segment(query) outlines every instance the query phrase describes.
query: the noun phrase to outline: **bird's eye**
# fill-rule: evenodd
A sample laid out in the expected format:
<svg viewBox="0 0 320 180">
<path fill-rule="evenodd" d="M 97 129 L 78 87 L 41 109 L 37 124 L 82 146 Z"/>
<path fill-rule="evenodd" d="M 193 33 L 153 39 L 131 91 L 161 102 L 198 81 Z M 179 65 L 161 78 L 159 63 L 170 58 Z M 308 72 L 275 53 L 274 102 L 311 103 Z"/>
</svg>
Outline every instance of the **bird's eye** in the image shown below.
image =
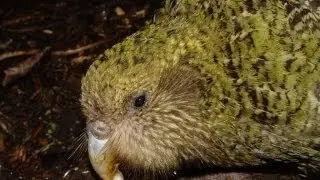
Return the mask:
<svg viewBox="0 0 320 180">
<path fill-rule="evenodd" d="M 139 108 L 144 106 L 146 102 L 146 96 L 147 95 L 143 94 L 139 96 L 137 96 L 134 100 L 134 106 L 138 108 Z"/>
</svg>

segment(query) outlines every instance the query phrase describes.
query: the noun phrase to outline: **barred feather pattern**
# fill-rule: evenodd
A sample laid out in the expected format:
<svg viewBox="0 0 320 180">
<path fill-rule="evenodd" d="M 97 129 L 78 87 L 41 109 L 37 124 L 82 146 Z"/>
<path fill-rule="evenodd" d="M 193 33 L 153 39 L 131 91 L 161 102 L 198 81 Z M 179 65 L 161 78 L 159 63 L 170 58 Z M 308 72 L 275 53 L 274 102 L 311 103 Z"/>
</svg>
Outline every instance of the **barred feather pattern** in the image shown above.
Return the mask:
<svg viewBox="0 0 320 180">
<path fill-rule="evenodd" d="M 315 0 L 248 0 L 244 1 L 196 0 L 167 0 L 165 9 L 155 22 L 106 51 L 90 68 L 83 80 L 82 89 L 82 105 L 89 122 L 97 120 L 106 122 L 110 127 L 110 148 L 117 162 L 124 166 L 145 169 L 155 172 L 173 171 L 185 164 L 209 164 L 223 167 L 256 165 L 266 163 L 266 159 L 270 160 L 297 163 L 302 170 L 311 171 L 319 171 L 320 157 L 320 53 L 319 2 Z M 146 108 L 138 111 L 129 106 L 133 96 L 147 91 L 149 95 L 149 103 Z"/>
</svg>

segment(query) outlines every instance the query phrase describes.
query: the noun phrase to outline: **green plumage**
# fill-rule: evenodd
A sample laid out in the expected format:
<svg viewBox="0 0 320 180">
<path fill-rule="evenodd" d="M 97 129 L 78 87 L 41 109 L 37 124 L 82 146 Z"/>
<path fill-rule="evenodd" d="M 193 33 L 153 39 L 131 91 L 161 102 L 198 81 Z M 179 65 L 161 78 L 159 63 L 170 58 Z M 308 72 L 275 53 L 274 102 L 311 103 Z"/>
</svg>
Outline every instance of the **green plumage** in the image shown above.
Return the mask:
<svg viewBox="0 0 320 180">
<path fill-rule="evenodd" d="M 142 30 L 134 34 L 105 52 L 91 67 L 83 80 L 82 104 L 89 121 L 106 112 L 117 112 L 111 116 L 124 117 L 127 112 L 126 104 L 132 95 L 146 90 L 153 94 L 158 94 L 161 78 L 172 77 L 172 89 L 175 85 L 182 87 L 180 91 L 188 88 L 182 79 L 199 79 L 200 86 L 190 88 L 199 94 L 187 104 L 194 109 L 186 111 L 195 121 L 185 119 L 188 123 L 181 122 L 181 126 L 161 129 L 164 125 L 170 127 L 177 123 L 169 120 L 151 132 L 143 137 L 149 139 L 131 146 L 140 145 L 146 154 L 149 152 L 147 142 L 153 142 L 160 147 L 154 149 L 181 160 L 178 164 L 187 161 L 188 152 L 174 152 L 169 147 L 191 149 L 191 159 L 226 167 L 263 164 L 265 159 L 297 162 L 308 169 L 319 170 L 320 165 L 320 4 L 315 0 L 246 0 L 179 0 L 166 2 L 166 6 L 154 23 L 150 23 Z M 158 130 L 160 134 L 174 132 L 172 137 L 180 137 L 174 142 L 166 142 L 166 137 L 156 139 Z M 168 162 L 165 169 L 176 169 L 179 165 Z M 133 127 L 138 127 L 137 123 L 148 123 L 131 121 Z M 137 162 L 142 168 L 150 165 Z M 182 77 L 179 81 L 174 81 L 177 76 Z M 167 90 L 173 96 L 178 93 Z M 189 134 L 191 138 L 179 138 Z M 184 76 L 183 73 L 192 74 L 196 75 Z M 144 159 L 140 153 L 138 160 Z M 155 157 L 150 161 L 155 164 Z M 192 91 L 185 90 L 187 95 Z M 176 71 L 177 75 L 169 75 Z M 154 170 L 159 166 L 154 165 Z"/>
</svg>

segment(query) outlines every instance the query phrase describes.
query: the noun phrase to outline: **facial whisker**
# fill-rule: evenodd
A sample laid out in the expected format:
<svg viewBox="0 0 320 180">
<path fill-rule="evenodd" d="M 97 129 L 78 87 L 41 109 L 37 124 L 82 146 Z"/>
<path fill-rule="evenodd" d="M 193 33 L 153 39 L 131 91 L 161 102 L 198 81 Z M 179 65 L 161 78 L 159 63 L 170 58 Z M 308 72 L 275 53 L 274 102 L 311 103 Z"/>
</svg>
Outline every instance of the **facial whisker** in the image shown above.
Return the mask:
<svg viewBox="0 0 320 180">
<path fill-rule="evenodd" d="M 85 130 L 87 129 L 84 129 L 83 131 L 71 146 L 71 149 L 75 149 L 73 151 L 68 158 L 69 159 L 76 156 L 76 155 L 79 156 L 86 150 L 87 144 L 87 135 Z"/>
</svg>

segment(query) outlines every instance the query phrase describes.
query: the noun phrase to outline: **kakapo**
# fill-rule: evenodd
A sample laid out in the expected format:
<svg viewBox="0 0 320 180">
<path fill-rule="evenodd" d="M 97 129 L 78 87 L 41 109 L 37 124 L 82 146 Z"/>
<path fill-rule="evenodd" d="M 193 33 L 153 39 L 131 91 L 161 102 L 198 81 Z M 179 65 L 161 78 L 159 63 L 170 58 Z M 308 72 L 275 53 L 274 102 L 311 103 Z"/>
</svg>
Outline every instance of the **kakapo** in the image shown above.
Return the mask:
<svg viewBox="0 0 320 180">
<path fill-rule="evenodd" d="M 260 165 L 270 161 L 292 162 L 305 171 L 320 171 L 320 2 L 316 0 L 250 0 L 244 1 L 222 0 L 167 0 L 163 9 L 159 10 L 159 15 L 143 29 L 107 50 L 92 64 L 82 82 L 82 92 L 81 101 L 84 113 L 87 117 L 88 146 L 89 156 L 93 167 L 103 179 L 112 179 L 120 176 L 119 170 L 130 169 L 164 176 L 173 172 L 177 172 L 183 167 L 194 166 L 240 167 Z"/>
</svg>

